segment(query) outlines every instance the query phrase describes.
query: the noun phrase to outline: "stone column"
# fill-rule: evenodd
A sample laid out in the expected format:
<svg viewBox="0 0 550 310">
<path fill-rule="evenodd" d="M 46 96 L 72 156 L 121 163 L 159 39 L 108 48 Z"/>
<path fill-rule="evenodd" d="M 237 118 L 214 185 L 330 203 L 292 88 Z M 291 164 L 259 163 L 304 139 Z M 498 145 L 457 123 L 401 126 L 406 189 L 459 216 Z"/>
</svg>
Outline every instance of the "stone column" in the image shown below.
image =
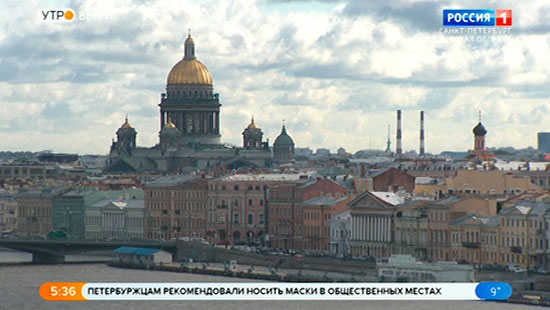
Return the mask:
<svg viewBox="0 0 550 310">
<path fill-rule="evenodd" d="M 370 225 L 369 220 L 370 216 L 365 214 L 364 216 L 363 214 L 363 239 L 361 240 L 368 241 L 370 240 L 369 229 L 370 231 Z"/>
<path fill-rule="evenodd" d="M 193 132 L 195 133 L 199 133 L 201 130 L 200 114 L 196 112 L 193 115 Z"/>
<path fill-rule="evenodd" d="M 377 230 L 376 237 L 376 241 L 381 241 L 381 220 L 380 215 L 376 215 L 376 232 Z"/>
<path fill-rule="evenodd" d="M 355 240 L 355 236 L 358 234 L 355 231 L 355 230 L 357 227 L 357 223 L 355 216 L 352 216 L 351 219 L 351 237 L 350 235 L 351 240 Z"/>
<path fill-rule="evenodd" d="M 391 217 L 388 216 L 387 221 L 387 241 L 390 242 L 392 241 L 391 231 L 392 227 L 391 229 L 392 222 L 391 221 Z"/>
<path fill-rule="evenodd" d="M 215 132 L 216 134 L 220 134 L 220 127 L 219 129 L 220 123 L 219 116 L 219 112 L 215 112 L 216 129 Z"/>
</svg>

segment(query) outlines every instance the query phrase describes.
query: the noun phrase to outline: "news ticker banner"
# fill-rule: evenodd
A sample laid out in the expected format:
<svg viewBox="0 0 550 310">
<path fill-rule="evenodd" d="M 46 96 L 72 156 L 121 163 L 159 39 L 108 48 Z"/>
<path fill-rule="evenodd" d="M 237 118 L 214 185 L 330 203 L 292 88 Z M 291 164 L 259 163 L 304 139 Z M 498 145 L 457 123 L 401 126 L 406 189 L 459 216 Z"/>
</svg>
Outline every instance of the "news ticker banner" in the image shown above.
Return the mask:
<svg viewBox="0 0 550 310">
<path fill-rule="evenodd" d="M 511 296 L 512 290 L 509 284 L 501 282 L 461 283 L 97 283 L 75 282 L 46 282 L 39 289 L 40 296 L 47 301 L 123 300 L 505 300 Z"/>
</svg>

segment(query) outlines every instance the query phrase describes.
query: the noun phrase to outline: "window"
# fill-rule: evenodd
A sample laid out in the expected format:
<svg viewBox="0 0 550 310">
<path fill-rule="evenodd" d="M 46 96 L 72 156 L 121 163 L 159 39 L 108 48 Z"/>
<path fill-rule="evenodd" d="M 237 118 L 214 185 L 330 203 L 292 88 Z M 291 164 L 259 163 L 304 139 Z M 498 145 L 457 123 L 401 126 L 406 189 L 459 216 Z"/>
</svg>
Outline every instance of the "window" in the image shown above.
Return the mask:
<svg viewBox="0 0 550 310">
<path fill-rule="evenodd" d="M 253 202 L 252 199 L 248 199 L 248 205 L 251 206 L 252 206 Z"/>
<path fill-rule="evenodd" d="M 239 224 L 239 213 L 234 213 L 234 224 Z"/>
<path fill-rule="evenodd" d="M 239 204 L 239 203 L 238 199 L 235 199 L 234 202 L 234 206 L 238 206 Z"/>
<path fill-rule="evenodd" d="M 239 190 L 239 186 L 238 185 L 234 185 L 234 190 Z"/>
<path fill-rule="evenodd" d="M 264 224 L 264 215 L 263 213 L 259 213 L 259 224 Z"/>
<path fill-rule="evenodd" d="M 226 185 L 222 185 L 221 188 L 222 190 L 226 190 Z"/>
<path fill-rule="evenodd" d="M 264 203 L 262 198 L 261 200 L 260 198 L 259 203 L 260 201 L 260 206 L 263 206 Z"/>
<path fill-rule="evenodd" d="M 249 213 L 248 216 L 247 223 L 250 225 L 254 224 L 253 223 L 253 214 Z"/>
</svg>

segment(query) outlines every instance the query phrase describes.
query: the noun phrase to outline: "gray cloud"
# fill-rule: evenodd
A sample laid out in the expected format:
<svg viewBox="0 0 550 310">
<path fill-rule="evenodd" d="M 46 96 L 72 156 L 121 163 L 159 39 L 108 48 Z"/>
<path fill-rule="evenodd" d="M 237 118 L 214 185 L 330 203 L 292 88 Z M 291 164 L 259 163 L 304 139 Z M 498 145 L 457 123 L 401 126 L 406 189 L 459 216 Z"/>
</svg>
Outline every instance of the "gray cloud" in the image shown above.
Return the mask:
<svg viewBox="0 0 550 310">
<path fill-rule="evenodd" d="M 512 37 L 502 42 L 465 42 L 447 38 L 436 32 L 441 25 L 441 10 L 451 2 L 428 2 L 320 1 L 325 3 L 344 4 L 343 10 L 317 12 L 327 23 L 317 27 L 314 16 L 303 10 L 296 16 L 279 15 L 250 6 L 250 2 L 188 2 L 178 5 L 161 0 L 153 6 L 140 1 L 103 7 L 99 4 L 92 9 L 111 13 L 115 18 L 104 22 L 90 21 L 61 25 L 31 24 L 21 28 L 15 27 L 17 17 L 6 21 L 5 36 L 0 42 L 0 103 L 3 140 L 22 140 L 31 129 L 39 137 L 37 148 L 50 148 L 49 143 L 68 148 L 52 137 L 59 133 L 72 134 L 84 143 L 82 152 L 107 152 L 110 141 L 96 138 L 113 136 L 125 113 L 130 113 L 132 123 L 139 131 L 140 145 L 153 145 L 158 137 L 158 104 L 169 70 L 182 56 L 182 41 L 188 28 L 192 26 L 199 58 L 210 70 L 224 107 L 222 120 L 225 141 L 240 145 L 240 134 L 250 118 L 241 111 L 256 111 L 258 120 L 264 119 L 264 130 L 272 142 L 280 130 L 280 125 L 270 120 L 287 118 L 290 132 L 295 141 L 303 141 L 313 148 L 343 146 L 351 151 L 365 147 L 362 135 L 385 136 L 386 124 L 395 119 L 383 119 L 398 106 L 405 110 L 426 109 L 435 118 L 440 116 L 457 123 L 452 130 L 444 126 L 432 129 L 443 134 L 464 131 L 468 145 L 444 139 L 436 146 L 443 149 L 470 148 L 470 122 L 478 105 L 491 108 L 484 117 L 489 124 L 523 124 L 531 129 L 548 123 L 548 66 L 521 35 L 528 34 L 541 41 L 539 47 L 548 53 L 550 42 L 544 30 L 549 19 L 547 7 L 537 8 L 539 17 L 546 19 L 531 26 L 523 23 L 521 8 L 517 12 Z M 409 62 L 400 62 L 417 42 L 429 42 L 429 48 L 417 46 L 427 57 Z M 72 1 L 69 7 L 79 10 L 90 9 L 87 1 Z M 286 0 L 257 1 L 258 5 L 284 3 L 291 9 L 294 1 Z M 523 137 L 506 144 L 526 144 L 528 132 Z M 355 137 L 349 134 L 350 128 L 365 126 Z M 395 61 L 406 68 L 388 69 Z M 464 6 L 472 7 L 476 1 L 461 1 Z M 6 149 L 18 144 L 6 141 Z M 313 134 L 325 130 L 323 137 Z M 304 1 L 314 6 L 316 1 Z"/>
</svg>

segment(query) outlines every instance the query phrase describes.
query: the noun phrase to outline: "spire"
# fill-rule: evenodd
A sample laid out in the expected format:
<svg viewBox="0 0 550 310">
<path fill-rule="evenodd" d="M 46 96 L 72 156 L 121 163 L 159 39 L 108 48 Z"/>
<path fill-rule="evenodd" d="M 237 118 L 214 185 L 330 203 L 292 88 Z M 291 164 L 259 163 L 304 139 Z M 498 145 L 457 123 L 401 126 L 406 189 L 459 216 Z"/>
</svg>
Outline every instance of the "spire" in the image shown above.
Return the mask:
<svg viewBox="0 0 550 310">
<path fill-rule="evenodd" d="M 184 59 L 195 59 L 195 51 L 194 49 L 195 45 L 190 33 L 191 31 L 192 30 L 188 29 L 188 36 L 186 40 L 185 39 L 184 55 Z"/>
<path fill-rule="evenodd" d="M 285 118 L 284 120 L 283 118 L 282 123 L 282 130 L 281 134 L 285 134 L 286 136 Z"/>
<path fill-rule="evenodd" d="M 479 123 L 481 123 L 481 119 L 482 113 L 481 108 L 478 113 L 478 117 Z"/>
</svg>

